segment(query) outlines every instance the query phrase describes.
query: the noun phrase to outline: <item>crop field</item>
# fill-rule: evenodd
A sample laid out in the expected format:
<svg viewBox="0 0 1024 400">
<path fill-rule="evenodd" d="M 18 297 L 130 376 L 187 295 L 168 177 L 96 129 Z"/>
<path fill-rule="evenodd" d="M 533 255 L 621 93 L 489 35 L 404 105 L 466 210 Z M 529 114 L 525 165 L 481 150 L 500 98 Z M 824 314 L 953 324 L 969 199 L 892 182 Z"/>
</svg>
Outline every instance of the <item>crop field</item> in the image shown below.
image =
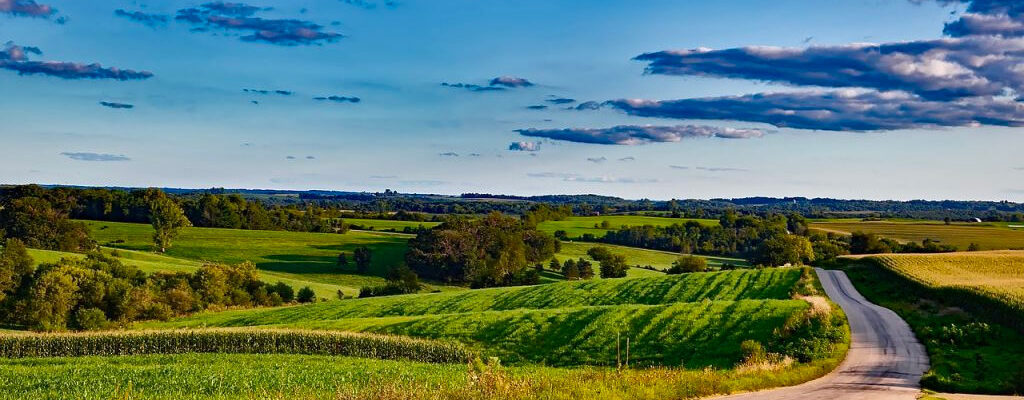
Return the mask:
<svg viewBox="0 0 1024 400">
<path fill-rule="evenodd" d="M 1024 251 L 992 251 L 988 252 L 976 252 L 936 254 L 907 254 L 881 255 L 872 257 L 891 270 L 919 282 L 935 288 L 949 287 L 969 289 L 1011 305 L 1024 314 Z"/>
<path fill-rule="evenodd" d="M 630 265 L 651 266 L 660 270 L 668 269 L 681 255 L 677 253 L 600 243 L 578 242 L 572 242 L 562 241 L 562 251 L 555 255 L 560 262 L 570 258 L 575 259 L 582 258 L 593 261 L 586 253 L 591 247 L 605 247 L 615 254 L 620 254 L 626 257 Z M 720 267 L 726 264 L 737 266 L 749 266 L 748 262 L 742 259 L 723 257 L 696 255 L 707 261 L 709 267 Z"/>
<path fill-rule="evenodd" d="M 226 263 L 253 262 L 261 270 L 282 277 L 303 281 L 308 281 L 338 286 L 348 295 L 357 295 L 360 287 L 384 284 L 383 277 L 389 268 L 403 263 L 408 235 L 352 231 L 342 234 L 223 229 L 215 228 L 185 228 L 167 251 L 168 256 L 195 261 L 202 261 Z M 145 224 L 84 221 L 88 224 L 95 239 L 102 245 L 116 248 L 143 251 L 152 251 L 152 228 Z M 358 246 L 366 246 L 372 250 L 372 262 L 367 275 L 357 275 L 354 264 L 345 269 L 337 266 L 337 256 L 341 252 L 351 253 Z M 318 297 L 333 298 L 335 293 L 318 293 Z M 445 289 L 435 285 L 428 289 Z"/>
<path fill-rule="evenodd" d="M 565 231 L 569 237 L 578 237 L 588 233 L 592 234 L 596 237 L 602 237 L 610 230 L 620 229 L 622 225 L 631 226 L 640 226 L 644 225 L 665 226 L 676 224 L 684 224 L 691 219 L 671 218 L 644 216 L 611 215 L 605 216 L 570 217 L 560 221 L 546 221 L 538 224 L 538 229 L 552 234 L 556 231 L 561 230 Z M 719 220 L 707 219 L 692 219 L 705 225 L 717 225 Z M 595 224 L 601 225 L 605 221 L 609 221 L 610 229 L 596 228 Z"/>
<path fill-rule="evenodd" d="M 807 302 L 789 299 L 789 292 L 800 277 L 800 269 L 738 271 L 562 283 L 527 287 L 486 289 L 461 292 L 373 298 L 274 309 L 246 310 L 199 314 L 165 323 L 155 322 L 139 325 L 144 328 L 260 326 L 339 330 L 402 335 L 434 339 L 454 339 L 478 349 L 485 354 L 516 363 L 530 362 L 551 365 L 609 365 L 614 363 L 616 336 L 621 334 L 632 338 L 634 360 L 642 364 L 729 367 L 739 360 L 739 342 L 752 337 L 767 338 L 791 315 L 807 308 Z"/>
<path fill-rule="evenodd" d="M 946 225 L 942 222 L 908 221 L 878 221 L 836 220 L 832 222 L 813 222 L 810 226 L 814 229 L 849 234 L 857 231 L 874 234 L 903 242 L 910 241 L 918 242 L 928 239 L 936 240 L 940 243 L 957 246 L 961 251 L 966 250 L 971 243 L 976 243 L 984 250 L 1024 249 L 1024 228 L 1012 228 L 1013 223 L 987 223 L 977 224 L 957 223 Z"/>
</svg>

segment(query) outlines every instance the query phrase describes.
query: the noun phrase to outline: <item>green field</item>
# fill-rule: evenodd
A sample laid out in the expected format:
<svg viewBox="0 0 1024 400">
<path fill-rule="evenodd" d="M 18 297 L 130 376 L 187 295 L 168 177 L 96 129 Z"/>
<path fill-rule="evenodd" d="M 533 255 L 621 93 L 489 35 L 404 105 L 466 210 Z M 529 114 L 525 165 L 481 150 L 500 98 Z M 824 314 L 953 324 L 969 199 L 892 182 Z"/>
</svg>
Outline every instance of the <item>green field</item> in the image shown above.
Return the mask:
<svg viewBox="0 0 1024 400">
<path fill-rule="evenodd" d="M 407 221 L 393 220 L 371 219 L 365 219 L 345 218 L 344 221 L 349 224 L 354 225 L 358 225 L 368 230 L 383 231 L 389 231 L 393 230 L 399 232 L 403 231 L 406 227 L 415 229 L 421 226 L 427 228 L 431 228 L 440 224 L 439 222 L 427 222 Z"/>
<path fill-rule="evenodd" d="M 872 233 L 899 241 L 905 242 L 909 241 L 920 242 L 927 238 L 940 243 L 957 246 L 961 251 L 966 250 L 971 243 L 976 243 L 984 250 L 1024 249 L 1024 228 L 1010 228 L 1014 223 L 981 223 L 977 224 L 957 223 L 947 225 L 939 221 L 864 221 L 852 219 L 842 219 L 823 222 L 814 222 L 809 226 L 813 229 L 848 234 L 858 231 L 868 233 Z"/>
<path fill-rule="evenodd" d="M 1024 315 L 1024 251 L 991 251 L 944 254 L 885 254 L 871 257 L 889 269 L 931 287 L 940 288 L 964 288 L 1010 305 L 1020 310 Z"/>
<path fill-rule="evenodd" d="M 579 242 L 572 242 L 562 241 L 562 251 L 555 256 L 560 262 L 570 258 L 574 259 L 583 258 L 593 261 L 586 253 L 591 247 L 605 247 L 615 254 L 620 254 L 626 257 L 630 265 L 651 266 L 660 270 L 664 270 L 670 268 L 673 262 L 682 256 L 678 253 L 599 243 Z M 725 264 L 737 266 L 750 266 L 746 260 L 733 258 L 697 255 L 705 259 L 710 267 L 720 267 Z M 630 272 L 637 271 L 634 267 Z"/>
<path fill-rule="evenodd" d="M 684 224 L 691 219 L 672 218 L 645 216 L 608 215 L 610 216 L 603 216 L 570 217 L 560 221 L 546 221 L 537 225 L 539 230 L 550 233 L 560 230 L 566 231 L 568 237 L 572 238 L 579 237 L 588 232 L 596 237 L 602 237 L 610 230 L 616 230 L 624 226 L 640 226 L 644 225 L 661 226 L 667 226 L 675 224 Z M 704 225 L 717 225 L 719 220 L 707 219 L 692 219 Z M 595 227 L 595 224 L 600 224 L 604 221 L 609 221 L 611 229 L 603 229 Z"/>
<path fill-rule="evenodd" d="M 357 295 L 360 287 L 384 284 L 383 277 L 390 267 L 403 263 L 408 235 L 352 231 L 342 234 L 246 230 L 210 228 L 185 228 L 167 251 L 168 256 L 195 261 L 227 263 L 254 262 L 259 269 L 276 277 L 327 284 L 339 287 L 348 295 Z M 101 245 L 123 249 L 142 251 L 152 251 L 152 229 L 150 225 L 93 221 L 83 221 L 90 227 L 93 236 Z M 358 246 L 368 246 L 372 252 L 372 262 L 367 275 L 357 275 L 354 264 L 344 269 L 337 266 L 337 255 L 341 252 L 351 253 Z M 336 291 L 328 293 L 317 293 L 319 297 L 334 298 Z M 433 284 L 428 290 L 442 288 Z"/>
<path fill-rule="evenodd" d="M 17 359 L 0 359 L 0 400 L 45 400 L 63 398 L 94 400 L 146 398 L 164 400 L 197 399 L 278 399 L 301 400 L 325 399 L 358 400 L 459 400 L 478 399 L 521 400 L 542 398 L 552 400 L 598 399 L 607 400 L 654 400 L 691 398 L 799 383 L 827 373 L 838 363 L 838 359 L 819 361 L 782 370 L 731 370 L 638 369 L 576 368 L 567 369 L 537 366 L 490 367 L 478 370 L 459 364 L 437 364 L 344 357 L 275 354 L 265 355 L 226 354 L 186 354 L 178 355 Z"/>
<path fill-rule="evenodd" d="M 791 315 L 807 308 L 807 302 L 789 299 L 790 293 L 800 276 L 800 269 L 770 269 L 577 282 L 565 282 L 539 286 L 487 289 L 462 292 L 371 298 L 284 308 L 204 313 L 163 323 L 155 322 L 138 325 L 146 328 L 260 326 L 309 328 L 406 335 L 416 337 L 457 340 L 506 361 L 540 363 L 551 365 L 611 365 L 614 361 L 614 341 L 619 332 L 632 338 L 634 359 L 640 364 L 730 367 L 739 360 L 739 342 L 751 338 L 766 340 Z"/>
</svg>

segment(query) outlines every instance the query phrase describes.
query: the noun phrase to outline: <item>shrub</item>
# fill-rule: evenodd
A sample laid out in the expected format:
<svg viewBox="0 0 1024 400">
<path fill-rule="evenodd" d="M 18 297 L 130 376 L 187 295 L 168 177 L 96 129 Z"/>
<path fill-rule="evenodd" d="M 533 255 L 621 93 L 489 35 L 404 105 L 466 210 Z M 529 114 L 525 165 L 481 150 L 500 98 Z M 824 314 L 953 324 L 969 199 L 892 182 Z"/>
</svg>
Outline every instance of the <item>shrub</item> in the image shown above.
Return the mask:
<svg viewBox="0 0 1024 400">
<path fill-rule="evenodd" d="M 105 328 L 109 325 L 106 316 L 103 311 L 97 308 L 83 308 L 75 312 L 74 318 L 74 322 L 78 329 L 85 330 L 96 330 Z"/>
<path fill-rule="evenodd" d="M 704 258 L 693 256 L 683 256 L 674 261 L 672 267 L 665 272 L 669 274 L 676 274 L 698 272 L 703 272 L 707 270 L 707 263 Z"/>
<path fill-rule="evenodd" d="M 307 303 L 315 301 L 315 293 L 310 287 L 306 286 L 299 290 L 297 296 L 297 301 L 301 303 Z"/>
</svg>

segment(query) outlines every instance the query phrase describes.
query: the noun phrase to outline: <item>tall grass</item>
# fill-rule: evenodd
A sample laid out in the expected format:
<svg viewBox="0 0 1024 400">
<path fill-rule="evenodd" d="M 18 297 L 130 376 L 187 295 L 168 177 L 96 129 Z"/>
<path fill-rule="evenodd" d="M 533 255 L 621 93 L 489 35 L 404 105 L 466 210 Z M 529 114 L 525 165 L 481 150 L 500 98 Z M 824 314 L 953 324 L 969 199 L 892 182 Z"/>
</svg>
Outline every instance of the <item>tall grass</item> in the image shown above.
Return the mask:
<svg viewBox="0 0 1024 400">
<path fill-rule="evenodd" d="M 462 362 L 470 358 L 471 354 L 464 346 L 454 343 L 392 336 L 337 332 L 297 330 L 243 329 L 207 329 L 201 330 L 147 331 L 5 335 L 0 335 L 0 357 L 15 358 L 34 357 L 116 356 L 150 354 L 214 353 L 298 354 L 344 356 L 437 363 Z"/>
</svg>

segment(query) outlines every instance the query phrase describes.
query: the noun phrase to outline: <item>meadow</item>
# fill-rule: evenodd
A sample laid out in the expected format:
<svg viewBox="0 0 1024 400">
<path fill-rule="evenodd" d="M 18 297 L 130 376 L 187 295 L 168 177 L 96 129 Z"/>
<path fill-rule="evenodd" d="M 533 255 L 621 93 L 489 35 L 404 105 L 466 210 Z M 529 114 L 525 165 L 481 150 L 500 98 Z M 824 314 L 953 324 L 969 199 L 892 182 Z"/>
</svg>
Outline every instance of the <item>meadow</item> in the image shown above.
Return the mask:
<svg viewBox="0 0 1024 400">
<path fill-rule="evenodd" d="M 815 221 L 810 224 L 811 229 L 847 234 L 858 232 L 872 233 L 903 242 L 913 241 L 918 242 L 929 239 L 945 244 L 956 246 L 962 251 L 967 249 L 972 243 L 976 243 L 983 250 L 1024 249 L 1024 229 L 1011 227 L 1014 223 L 954 223 L 947 225 L 940 221 L 914 221 L 910 220 L 878 221 L 864 221 L 853 219 Z"/>
<path fill-rule="evenodd" d="M 405 228 L 416 229 L 420 227 L 431 228 L 441 224 L 438 222 L 428 222 L 408 221 L 394 220 L 372 219 L 367 219 L 345 218 L 344 221 L 352 226 L 358 226 L 359 229 L 375 231 L 391 231 L 402 232 Z"/>
<path fill-rule="evenodd" d="M 235 263 L 251 261 L 261 270 L 276 277 L 332 285 L 350 296 L 358 295 L 359 287 L 381 285 L 389 268 L 403 263 L 408 235 L 359 231 L 352 231 L 342 234 L 247 230 L 212 228 L 185 228 L 167 251 L 166 255 L 176 258 L 202 262 Z M 152 239 L 152 227 L 146 224 L 84 221 L 89 227 L 94 238 L 103 246 L 144 252 L 153 250 Z M 372 249 L 372 262 L 366 274 L 358 274 L 351 260 L 352 251 L 361 245 Z M 336 260 L 340 252 L 349 253 L 350 263 L 349 267 L 339 267 Z M 336 290 L 328 293 L 316 292 L 319 298 L 336 298 Z M 428 285 L 427 290 L 446 289 L 443 285 Z"/>
<path fill-rule="evenodd" d="M 626 257 L 630 265 L 651 266 L 659 270 L 665 270 L 671 267 L 673 262 L 682 255 L 678 253 L 601 243 L 563 241 L 561 251 L 556 255 L 556 259 L 563 262 L 567 259 L 574 259 L 583 258 L 595 262 L 592 258 L 587 255 L 587 250 L 593 247 L 605 247 L 615 254 L 620 254 Z M 735 258 L 711 256 L 695 255 L 706 260 L 709 267 L 716 268 L 726 265 L 745 267 L 751 265 L 746 260 Z M 639 271 L 634 268 L 630 272 Z"/>
<path fill-rule="evenodd" d="M 709 219 L 690 219 L 644 216 L 616 215 L 606 216 L 574 216 L 561 220 L 546 221 L 538 224 L 538 230 L 550 233 L 561 230 L 566 232 L 567 236 L 571 238 L 579 237 L 588 233 L 598 238 L 602 237 L 610 230 L 616 230 L 624 226 L 641 226 L 645 225 L 660 226 L 669 226 L 675 224 L 684 224 L 688 221 L 696 221 L 704 225 L 717 225 L 719 220 Z M 609 222 L 609 229 L 594 227 L 603 223 L 605 221 Z"/>
</svg>

